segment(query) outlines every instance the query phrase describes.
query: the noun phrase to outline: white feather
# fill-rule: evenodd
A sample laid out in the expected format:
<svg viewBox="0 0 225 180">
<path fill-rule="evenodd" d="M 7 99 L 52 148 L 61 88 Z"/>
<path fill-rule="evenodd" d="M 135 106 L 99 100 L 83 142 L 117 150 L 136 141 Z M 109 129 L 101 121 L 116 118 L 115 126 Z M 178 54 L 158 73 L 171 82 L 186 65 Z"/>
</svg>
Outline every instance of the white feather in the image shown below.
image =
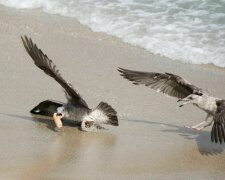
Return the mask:
<svg viewBox="0 0 225 180">
<path fill-rule="evenodd" d="M 107 116 L 106 116 L 104 112 L 98 109 L 96 109 L 89 114 L 89 115 L 83 117 L 85 118 L 82 118 L 88 121 L 93 121 L 100 124 L 101 123 L 105 123 L 109 120 Z"/>
</svg>

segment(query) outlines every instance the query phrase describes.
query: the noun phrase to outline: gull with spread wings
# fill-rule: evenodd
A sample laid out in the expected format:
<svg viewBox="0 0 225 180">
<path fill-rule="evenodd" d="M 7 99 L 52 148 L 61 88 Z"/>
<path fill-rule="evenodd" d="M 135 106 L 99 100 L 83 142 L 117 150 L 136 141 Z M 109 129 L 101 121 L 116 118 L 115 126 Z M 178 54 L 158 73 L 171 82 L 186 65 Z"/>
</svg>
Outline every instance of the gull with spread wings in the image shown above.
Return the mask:
<svg viewBox="0 0 225 180">
<path fill-rule="evenodd" d="M 214 122 L 211 133 L 211 138 L 212 142 L 221 142 L 219 143 L 225 142 L 225 100 L 214 97 L 207 92 L 197 87 L 181 77 L 170 73 L 162 73 L 148 72 L 144 72 L 129 70 L 121 68 L 117 68 L 123 77 L 133 82 L 133 84 L 138 85 L 142 84 L 155 90 L 158 92 L 161 92 L 169 96 L 173 97 L 178 98 L 178 102 L 182 102 L 181 107 L 187 104 L 193 104 L 205 111 L 207 115 L 206 119 L 202 122 L 198 124 L 191 126 L 185 126 L 185 127 L 197 130 L 200 130 L 210 125 Z M 212 122 L 207 122 L 209 117 L 213 117 Z"/>
<path fill-rule="evenodd" d="M 61 119 L 73 121 L 81 123 L 81 130 L 87 130 L 86 123 L 93 124 L 97 126 L 103 124 L 109 124 L 114 126 L 118 126 L 118 122 L 117 113 L 111 106 L 104 102 L 100 102 L 98 106 L 94 109 L 90 109 L 87 104 L 84 100 L 76 91 L 71 84 L 65 81 L 52 61 L 48 58 L 46 54 L 43 53 L 41 49 L 38 48 L 36 44 L 34 44 L 31 38 L 27 38 L 27 36 L 22 37 L 23 44 L 27 52 L 30 56 L 34 62 L 34 64 L 42 70 L 48 75 L 54 79 L 64 88 L 67 100 L 67 103 L 63 103 L 55 101 L 47 100 L 42 102 L 37 106 L 31 110 L 31 113 L 35 115 L 53 116 L 54 121 L 57 127 L 60 128 L 62 127 L 62 123 Z"/>
</svg>

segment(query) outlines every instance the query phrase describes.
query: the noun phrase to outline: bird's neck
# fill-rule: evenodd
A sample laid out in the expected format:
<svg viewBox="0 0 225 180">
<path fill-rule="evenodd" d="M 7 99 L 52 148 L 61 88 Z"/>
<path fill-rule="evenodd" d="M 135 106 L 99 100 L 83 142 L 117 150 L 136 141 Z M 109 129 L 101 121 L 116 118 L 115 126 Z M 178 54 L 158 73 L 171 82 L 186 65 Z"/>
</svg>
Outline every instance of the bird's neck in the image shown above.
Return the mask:
<svg viewBox="0 0 225 180">
<path fill-rule="evenodd" d="M 216 112 L 217 107 L 216 102 L 217 98 L 210 96 L 201 96 L 201 98 L 200 96 L 194 104 L 200 108 L 201 109 L 205 111 L 210 114 L 214 115 Z"/>
</svg>

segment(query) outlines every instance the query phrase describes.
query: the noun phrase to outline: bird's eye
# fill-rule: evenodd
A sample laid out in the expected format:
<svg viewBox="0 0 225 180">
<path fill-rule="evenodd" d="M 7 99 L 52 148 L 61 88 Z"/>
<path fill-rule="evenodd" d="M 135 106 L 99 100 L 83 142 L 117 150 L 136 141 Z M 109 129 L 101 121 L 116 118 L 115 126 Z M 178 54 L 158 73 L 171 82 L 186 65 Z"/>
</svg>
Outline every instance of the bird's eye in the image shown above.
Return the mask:
<svg viewBox="0 0 225 180">
<path fill-rule="evenodd" d="M 191 100 L 193 100 L 193 98 L 191 97 L 188 98 Z"/>
<path fill-rule="evenodd" d="M 202 93 L 198 92 L 194 94 L 201 96 L 204 95 L 202 94 L 204 93 Z"/>
</svg>

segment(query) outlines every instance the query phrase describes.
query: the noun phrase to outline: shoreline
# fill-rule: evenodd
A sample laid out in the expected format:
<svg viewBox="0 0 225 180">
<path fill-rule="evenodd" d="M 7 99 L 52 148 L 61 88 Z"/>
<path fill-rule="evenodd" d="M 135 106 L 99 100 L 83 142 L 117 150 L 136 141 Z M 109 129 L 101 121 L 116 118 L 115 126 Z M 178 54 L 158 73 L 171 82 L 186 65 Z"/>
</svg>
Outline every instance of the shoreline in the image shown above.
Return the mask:
<svg viewBox="0 0 225 180">
<path fill-rule="evenodd" d="M 185 179 L 212 179 L 224 177 L 225 160 L 224 155 L 225 145 L 210 143 L 210 127 L 202 131 L 195 131 L 184 128 L 184 125 L 191 125 L 204 120 L 206 114 L 192 105 L 180 109 L 175 99 L 166 97 L 144 86 L 135 86 L 120 76 L 117 67 L 143 71 L 170 72 L 181 76 L 199 87 L 209 90 L 218 97 L 224 98 L 225 80 L 225 71 L 220 69 L 207 67 L 200 65 L 185 64 L 152 54 L 141 48 L 124 43 L 117 38 L 101 33 L 92 32 L 89 28 L 70 18 L 29 11 L 11 10 L 0 6 L 0 34 L 2 35 L 0 43 L 0 73 L 2 88 L 0 92 L 1 101 L 0 108 L 0 117 L 2 129 L 0 136 L 2 147 L 0 151 L 0 160 L 3 164 L 0 168 L 0 177 L 8 179 L 75 179 L 151 179 L 173 179 L 178 177 Z M 86 101 L 91 108 L 96 107 L 99 102 L 103 101 L 108 103 L 118 111 L 120 127 L 107 126 L 107 130 L 98 132 L 81 132 L 78 128 L 65 126 L 61 132 L 54 132 L 54 123 L 50 121 L 41 121 L 31 117 L 29 110 L 45 99 L 51 99 L 65 102 L 64 94 L 61 87 L 51 78 L 46 75 L 35 66 L 23 47 L 20 36 L 25 34 L 33 40 L 56 65 L 65 79 L 70 82 Z"/>
<path fill-rule="evenodd" d="M 91 31 L 93 30 L 89 27 L 85 25 L 80 23 L 75 17 L 68 17 L 62 16 L 58 14 L 51 14 L 44 12 L 40 11 L 39 8 L 31 10 L 25 9 L 18 9 L 2 6 L 4 5 L 0 5 L 0 8 L 1 10 L 8 9 L 7 11 L 15 11 L 13 12 L 22 15 L 20 16 L 25 16 L 25 14 L 33 15 L 33 17 L 37 17 L 38 15 L 42 14 L 42 18 L 46 18 L 51 17 L 54 19 L 57 19 L 57 17 L 61 18 L 62 20 L 65 19 L 69 19 L 73 21 L 74 25 L 77 24 L 78 24 L 88 30 L 96 34 L 101 34 L 110 38 L 115 39 L 113 40 L 122 43 L 127 46 L 131 48 L 138 48 L 135 50 L 142 51 L 142 53 L 147 53 L 147 55 L 159 56 L 158 57 L 158 58 L 165 59 L 170 61 L 174 61 L 179 63 L 182 64 L 195 65 L 204 67 L 208 68 L 212 68 L 216 70 L 220 70 L 224 71 L 225 69 L 225 67 L 221 67 L 217 66 L 212 63 L 204 64 L 195 64 L 182 62 L 182 61 L 178 59 L 174 60 L 169 58 L 168 57 L 157 54 L 154 54 L 148 50 L 144 48 L 137 45 L 134 45 L 127 42 L 122 41 L 120 38 L 106 33 L 104 32 L 99 32 Z"/>
</svg>

